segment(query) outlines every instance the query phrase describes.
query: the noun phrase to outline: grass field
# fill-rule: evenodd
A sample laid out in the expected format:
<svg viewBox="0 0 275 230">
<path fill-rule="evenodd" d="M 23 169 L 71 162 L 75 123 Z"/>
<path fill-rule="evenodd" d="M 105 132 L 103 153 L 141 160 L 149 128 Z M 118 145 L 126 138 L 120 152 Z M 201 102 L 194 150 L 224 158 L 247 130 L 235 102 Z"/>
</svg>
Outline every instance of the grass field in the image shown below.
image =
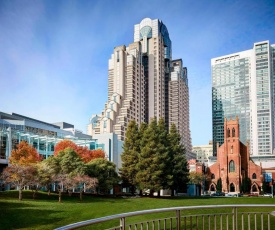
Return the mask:
<svg viewBox="0 0 275 230">
<path fill-rule="evenodd" d="M 233 204 L 275 204 L 275 198 L 259 197 L 247 197 L 229 198 L 223 197 L 215 198 L 211 197 L 199 198 L 175 197 L 176 198 L 150 198 L 146 197 L 138 198 L 115 198 L 84 196 L 83 202 L 80 202 L 78 197 L 70 197 L 65 194 L 62 198 L 62 203 L 58 203 L 58 198 L 56 194 L 52 194 L 49 196 L 45 193 L 38 193 L 36 200 L 32 200 L 32 195 L 30 191 L 23 191 L 23 201 L 18 201 L 18 191 L 9 191 L 7 192 L 0 192 L 0 229 L 8 230 L 9 229 L 53 229 L 65 225 L 81 221 L 110 215 L 127 212 L 150 209 L 185 206 L 206 205 Z M 92 229 L 103 229 L 119 223 L 114 222 L 113 223 L 103 224 Z M 133 221 L 138 221 L 140 217 L 135 217 Z M 275 224 L 275 219 L 271 221 Z"/>
</svg>

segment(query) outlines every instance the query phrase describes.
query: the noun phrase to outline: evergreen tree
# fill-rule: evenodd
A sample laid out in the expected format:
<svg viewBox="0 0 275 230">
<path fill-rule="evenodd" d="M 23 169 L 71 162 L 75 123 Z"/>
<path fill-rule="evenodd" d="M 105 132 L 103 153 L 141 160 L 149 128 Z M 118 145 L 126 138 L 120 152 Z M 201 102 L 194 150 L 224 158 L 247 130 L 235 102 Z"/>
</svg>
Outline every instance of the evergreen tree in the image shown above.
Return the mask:
<svg viewBox="0 0 275 230">
<path fill-rule="evenodd" d="M 137 124 L 134 120 L 133 120 L 129 122 L 126 133 L 126 137 L 123 146 L 123 151 L 121 155 L 122 162 L 122 166 L 119 170 L 123 183 L 131 188 L 131 192 L 134 193 L 136 185 L 137 185 L 136 178 L 137 170 L 137 166 L 139 158 L 138 157 L 140 150 L 140 136 Z"/>
<path fill-rule="evenodd" d="M 243 177 L 241 185 L 241 191 L 244 193 L 249 193 L 250 191 L 251 186 L 251 182 L 250 178 L 246 177 Z"/>
<path fill-rule="evenodd" d="M 148 124 L 144 122 L 142 122 L 139 128 L 139 135 L 140 141 L 141 141 L 145 131 L 148 127 Z M 139 142 L 139 143 L 141 147 L 141 142 Z"/>
<path fill-rule="evenodd" d="M 173 157 L 169 152 L 170 148 L 168 147 L 170 147 L 168 139 L 168 134 L 166 129 L 165 122 L 163 118 L 160 118 L 158 124 L 158 129 L 157 131 L 159 136 L 158 151 L 159 156 L 161 164 L 160 166 L 161 172 L 161 177 L 162 179 L 161 184 L 163 189 L 167 189 L 171 186 L 173 177 L 171 168 L 173 167 L 172 161 Z"/>
<path fill-rule="evenodd" d="M 163 175 L 162 171 L 162 167 L 163 163 L 159 156 L 159 134 L 157 131 L 158 127 L 157 122 L 155 117 L 151 121 L 148 127 L 144 132 L 141 141 L 140 151 L 139 157 L 138 170 L 136 179 L 139 184 L 140 189 L 150 189 L 150 195 L 152 196 L 154 191 L 159 191 L 162 187 L 162 180 L 161 176 Z"/>
<path fill-rule="evenodd" d="M 170 128 L 170 131 L 168 135 L 169 150 L 170 160 L 169 167 L 171 164 L 171 171 L 170 173 L 172 176 L 170 183 L 170 188 L 172 191 L 172 197 L 174 194 L 174 190 L 178 190 L 184 187 L 185 187 L 188 182 L 188 178 L 189 174 L 188 166 L 185 155 L 185 150 L 184 146 L 180 143 L 181 141 L 181 137 L 176 128 L 175 124 L 173 123 Z"/>
<path fill-rule="evenodd" d="M 106 159 L 99 158 L 91 161 L 86 164 L 86 175 L 90 176 L 92 178 L 97 178 L 98 182 L 98 187 L 97 185 L 98 192 L 103 192 L 108 193 L 110 189 L 114 189 L 112 187 L 118 183 L 120 179 L 116 171 L 116 166 L 113 162 L 109 161 Z"/>
<path fill-rule="evenodd" d="M 216 191 L 218 192 L 222 192 L 222 181 L 220 177 L 217 182 Z"/>
</svg>

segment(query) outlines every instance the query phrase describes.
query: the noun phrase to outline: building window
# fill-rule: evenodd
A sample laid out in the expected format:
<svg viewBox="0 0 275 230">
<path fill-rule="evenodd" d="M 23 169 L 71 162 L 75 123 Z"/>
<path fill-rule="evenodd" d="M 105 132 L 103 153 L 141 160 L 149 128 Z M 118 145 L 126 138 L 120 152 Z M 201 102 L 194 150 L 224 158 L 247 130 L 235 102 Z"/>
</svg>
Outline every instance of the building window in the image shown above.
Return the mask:
<svg viewBox="0 0 275 230">
<path fill-rule="evenodd" d="M 252 174 L 252 179 L 257 179 L 257 177 L 255 173 Z"/>
<path fill-rule="evenodd" d="M 110 112 L 108 110 L 107 114 L 107 118 L 110 118 Z"/>
<path fill-rule="evenodd" d="M 119 51 L 116 52 L 117 56 L 116 54 L 117 58 L 117 62 L 119 62 Z"/>
<path fill-rule="evenodd" d="M 233 128 L 232 131 L 232 137 L 235 137 L 235 128 Z"/>
<path fill-rule="evenodd" d="M 107 121 L 104 121 L 103 128 L 106 128 L 107 126 Z"/>
<path fill-rule="evenodd" d="M 229 172 L 235 172 L 235 164 L 233 160 L 232 159 L 229 163 Z"/>
<path fill-rule="evenodd" d="M 215 179 L 215 175 L 213 174 L 211 174 L 211 179 Z"/>
<path fill-rule="evenodd" d="M 227 137 L 230 137 L 230 129 L 228 127 L 227 132 Z"/>
</svg>

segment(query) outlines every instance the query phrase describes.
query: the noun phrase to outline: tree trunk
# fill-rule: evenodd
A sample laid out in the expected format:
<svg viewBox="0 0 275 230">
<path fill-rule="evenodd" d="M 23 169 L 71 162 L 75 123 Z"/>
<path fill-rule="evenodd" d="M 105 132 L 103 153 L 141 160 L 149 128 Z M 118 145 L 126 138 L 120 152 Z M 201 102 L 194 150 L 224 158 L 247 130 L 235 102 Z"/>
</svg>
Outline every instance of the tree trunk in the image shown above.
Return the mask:
<svg viewBox="0 0 275 230">
<path fill-rule="evenodd" d="M 157 196 L 160 197 L 160 191 L 159 189 L 158 194 Z"/>
<path fill-rule="evenodd" d="M 59 194 L 59 203 L 61 203 L 61 201 L 62 191 L 60 189 Z"/>
<path fill-rule="evenodd" d="M 152 197 L 154 196 L 154 190 L 151 190 L 150 188 L 150 195 L 149 193 L 150 197 Z"/>
<path fill-rule="evenodd" d="M 83 193 L 84 192 L 80 191 L 80 201 L 84 200 L 83 199 Z"/>
<path fill-rule="evenodd" d="M 22 198 L 22 188 L 19 188 L 19 199 L 21 202 Z"/>
<path fill-rule="evenodd" d="M 50 196 L 51 190 L 51 186 L 49 185 L 47 185 L 47 188 L 48 196 Z"/>
<path fill-rule="evenodd" d="M 173 186 L 171 189 L 171 197 L 174 197 L 175 195 L 175 191 Z"/>
<path fill-rule="evenodd" d="M 36 192 L 38 191 L 34 190 L 33 193 L 33 199 L 37 198 L 36 197 Z"/>
<path fill-rule="evenodd" d="M 139 190 L 139 195 L 142 196 L 143 194 L 142 190 Z"/>
</svg>

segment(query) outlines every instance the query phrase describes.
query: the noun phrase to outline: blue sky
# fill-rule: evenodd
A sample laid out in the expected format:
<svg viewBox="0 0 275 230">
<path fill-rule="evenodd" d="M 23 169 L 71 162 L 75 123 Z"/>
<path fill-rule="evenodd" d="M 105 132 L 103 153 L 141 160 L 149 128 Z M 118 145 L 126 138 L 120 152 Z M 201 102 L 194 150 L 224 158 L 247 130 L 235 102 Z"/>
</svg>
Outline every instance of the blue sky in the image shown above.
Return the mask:
<svg viewBox="0 0 275 230">
<path fill-rule="evenodd" d="M 133 41 L 134 25 L 140 23 L 143 18 L 160 19 L 167 26 L 172 44 L 172 53 L 173 59 L 182 58 L 184 64 L 188 69 L 190 97 L 190 115 L 191 133 L 193 145 L 206 144 L 212 139 L 211 82 L 211 58 L 245 50 L 252 48 L 254 42 L 269 40 L 271 44 L 275 44 L 275 0 L 244 0 L 240 1 L 234 0 L 167 0 L 137 0 L 133 1 L 127 0 L 83 0 L 73 1 L 49 0 L 45 1 L 17 0 L 0 0 L 0 111 L 9 113 L 13 112 L 51 123 L 62 121 L 74 124 L 76 128 L 86 132 L 86 126 L 91 115 L 101 112 L 107 99 L 108 60 L 115 46 L 127 45 Z"/>
</svg>

